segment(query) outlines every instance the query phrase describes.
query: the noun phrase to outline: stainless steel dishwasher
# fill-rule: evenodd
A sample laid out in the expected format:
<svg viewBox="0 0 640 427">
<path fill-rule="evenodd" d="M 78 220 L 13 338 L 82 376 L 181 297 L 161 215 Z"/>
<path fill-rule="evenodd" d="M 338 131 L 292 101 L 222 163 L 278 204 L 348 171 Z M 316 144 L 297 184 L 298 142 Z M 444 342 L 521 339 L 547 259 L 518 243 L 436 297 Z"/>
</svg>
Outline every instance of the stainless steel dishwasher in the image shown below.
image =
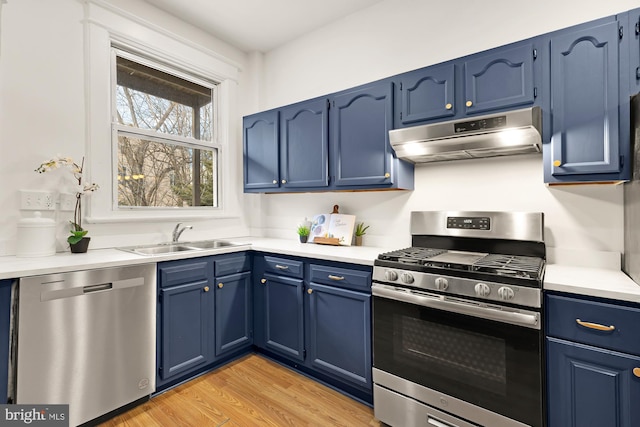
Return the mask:
<svg viewBox="0 0 640 427">
<path fill-rule="evenodd" d="M 69 404 L 69 420 L 71 426 L 84 423 L 139 399 L 149 396 L 155 390 L 156 264 L 81 271 L 23 278 L 19 282 L 15 403 L 42 404 Z"/>
</svg>

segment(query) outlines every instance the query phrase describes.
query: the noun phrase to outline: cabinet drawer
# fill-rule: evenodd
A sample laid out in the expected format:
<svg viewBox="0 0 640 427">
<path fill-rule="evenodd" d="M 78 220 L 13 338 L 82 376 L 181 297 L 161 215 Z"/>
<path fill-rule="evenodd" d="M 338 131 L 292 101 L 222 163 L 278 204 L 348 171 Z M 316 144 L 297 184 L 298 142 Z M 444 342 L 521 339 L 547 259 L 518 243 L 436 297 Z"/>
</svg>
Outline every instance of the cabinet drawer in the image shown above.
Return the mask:
<svg viewBox="0 0 640 427">
<path fill-rule="evenodd" d="M 160 288 L 165 288 L 187 283 L 191 283 L 199 281 L 205 281 L 213 277 L 213 260 L 208 257 L 194 259 L 171 261 L 160 263 L 158 267 L 158 278 Z"/>
<path fill-rule="evenodd" d="M 371 272 L 320 265 L 312 265 L 310 267 L 310 281 L 316 283 L 342 287 L 369 292 L 371 289 Z"/>
<path fill-rule="evenodd" d="M 600 347 L 640 355 L 640 341 L 638 337 L 637 329 L 640 324 L 640 309 L 604 302 L 586 300 L 556 295 L 548 295 L 546 307 L 547 335 L 587 344 L 591 344 Z M 577 322 L 583 322 L 582 326 Z"/>
<path fill-rule="evenodd" d="M 303 262 L 299 261 L 292 260 L 284 258 L 266 256 L 264 257 L 265 263 L 265 271 L 281 275 L 299 278 L 303 278 L 304 272 L 303 266 Z"/>
<path fill-rule="evenodd" d="M 245 253 L 235 253 L 216 257 L 214 258 L 215 270 L 215 276 L 218 277 L 243 272 L 250 270 L 250 257 Z"/>
</svg>

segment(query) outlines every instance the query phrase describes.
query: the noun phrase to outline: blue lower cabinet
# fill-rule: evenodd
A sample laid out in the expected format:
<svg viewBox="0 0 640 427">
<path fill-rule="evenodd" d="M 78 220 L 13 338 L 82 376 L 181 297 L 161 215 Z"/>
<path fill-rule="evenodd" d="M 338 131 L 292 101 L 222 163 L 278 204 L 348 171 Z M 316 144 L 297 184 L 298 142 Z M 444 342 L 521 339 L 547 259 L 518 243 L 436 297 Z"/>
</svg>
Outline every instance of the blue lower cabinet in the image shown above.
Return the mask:
<svg viewBox="0 0 640 427">
<path fill-rule="evenodd" d="M 304 361 L 304 337 L 303 296 L 304 284 L 303 280 L 264 274 L 264 290 L 263 294 L 264 302 L 264 339 L 266 348 L 289 358 L 300 361 Z"/>
<path fill-rule="evenodd" d="M 215 356 L 219 357 L 223 355 L 242 348 L 248 348 L 252 343 L 252 332 L 253 328 L 252 309 L 251 272 L 245 272 L 216 278 L 215 297 Z"/>
<path fill-rule="evenodd" d="M 549 427 L 625 427 L 640 426 L 640 378 L 635 374 L 640 366 L 640 357 L 554 338 L 547 338 L 548 417 Z"/>
<path fill-rule="evenodd" d="M 0 283 L 0 403 L 5 404 L 8 398 L 8 389 L 7 391 L 8 377 L 9 349 L 10 324 L 11 304 L 11 289 L 12 281 L 8 280 L 2 280 Z"/>
<path fill-rule="evenodd" d="M 213 302 L 213 292 L 211 292 L 211 284 L 206 281 L 201 281 L 168 288 L 160 291 L 161 316 L 161 354 L 159 368 L 159 376 L 162 381 L 170 380 L 205 365 L 213 359 L 209 344 L 213 331 L 210 313 Z"/>
<path fill-rule="evenodd" d="M 371 297 L 367 294 L 334 287 L 317 284 L 312 282 L 307 289 L 309 307 L 307 320 L 309 335 L 307 346 L 309 354 L 309 362 L 313 368 L 336 377 L 353 385 L 367 389 L 371 387 Z"/>
</svg>

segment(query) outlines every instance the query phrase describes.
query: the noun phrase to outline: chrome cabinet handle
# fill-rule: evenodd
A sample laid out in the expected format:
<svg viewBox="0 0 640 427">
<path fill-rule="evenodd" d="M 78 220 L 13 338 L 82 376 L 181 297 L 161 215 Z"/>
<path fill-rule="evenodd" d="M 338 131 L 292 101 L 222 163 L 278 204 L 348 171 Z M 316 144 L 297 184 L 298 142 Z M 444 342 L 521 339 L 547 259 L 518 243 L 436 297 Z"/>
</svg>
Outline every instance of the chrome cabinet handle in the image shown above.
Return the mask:
<svg viewBox="0 0 640 427">
<path fill-rule="evenodd" d="M 608 326 L 600 324 L 589 322 L 581 321 L 580 319 L 576 319 L 576 323 L 586 328 L 598 330 L 603 331 L 611 331 L 615 330 L 615 326 L 613 325 Z"/>
<path fill-rule="evenodd" d="M 343 276 L 328 275 L 328 278 L 335 281 L 341 281 L 345 279 Z"/>
<path fill-rule="evenodd" d="M 284 179 L 282 179 L 281 182 L 282 184 L 286 184 L 287 181 Z"/>
<path fill-rule="evenodd" d="M 259 281 L 263 284 L 266 284 L 267 280 L 264 278 L 263 278 Z"/>
<path fill-rule="evenodd" d="M 273 184 L 277 184 L 277 180 L 273 180 L 272 182 Z"/>
<path fill-rule="evenodd" d="M 288 266 L 284 266 L 276 264 L 275 267 L 276 268 L 282 270 L 288 270 L 289 267 Z"/>
</svg>

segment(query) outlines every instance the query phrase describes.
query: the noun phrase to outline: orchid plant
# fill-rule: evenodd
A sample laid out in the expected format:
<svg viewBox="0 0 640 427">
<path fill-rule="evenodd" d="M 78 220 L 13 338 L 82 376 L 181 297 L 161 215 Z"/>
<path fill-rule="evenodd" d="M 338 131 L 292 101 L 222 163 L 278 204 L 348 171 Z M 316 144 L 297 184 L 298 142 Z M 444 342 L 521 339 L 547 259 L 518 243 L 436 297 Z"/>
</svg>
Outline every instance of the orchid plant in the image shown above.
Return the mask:
<svg viewBox="0 0 640 427">
<path fill-rule="evenodd" d="M 88 231 L 82 228 L 82 196 L 91 194 L 96 191 L 99 187 L 96 183 L 84 184 L 82 183 L 84 163 L 84 156 L 79 166 L 72 158 L 68 157 L 55 156 L 51 159 L 41 164 L 35 171 L 39 173 L 43 173 L 60 168 L 65 168 L 69 169 L 77 183 L 75 190 L 75 194 L 76 200 L 74 212 L 74 218 L 72 222 L 70 220 L 71 226 L 70 230 L 71 236 L 67 237 L 67 242 L 72 245 L 81 241 Z"/>
</svg>

